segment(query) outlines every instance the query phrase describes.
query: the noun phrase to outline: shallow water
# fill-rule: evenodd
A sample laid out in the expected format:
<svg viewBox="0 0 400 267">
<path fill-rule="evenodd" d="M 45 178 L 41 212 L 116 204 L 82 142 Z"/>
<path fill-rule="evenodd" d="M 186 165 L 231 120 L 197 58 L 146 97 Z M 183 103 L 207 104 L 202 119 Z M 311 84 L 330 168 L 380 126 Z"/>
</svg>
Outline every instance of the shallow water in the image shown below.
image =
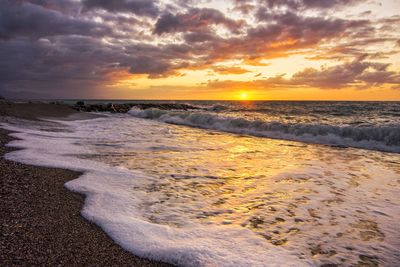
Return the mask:
<svg viewBox="0 0 400 267">
<path fill-rule="evenodd" d="M 400 264 L 400 197 L 400 154 L 352 148 L 342 148 L 249 136 L 193 128 L 133 117 L 126 114 L 85 121 L 62 122 L 62 127 L 26 125 L 22 127 L 10 124 L 5 127 L 18 132 L 15 136 L 23 140 L 13 141 L 11 145 L 28 148 L 7 154 L 7 158 L 28 163 L 81 170 L 86 173 L 78 179 L 67 183 L 67 187 L 88 195 L 83 213 L 85 217 L 96 222 L 117 242 L 135 254 L 187 266 L 308 266 L 328 264 L 348 265 L 365 264 L 379 264 L 383 266 L 395 266 Z"/>
<path fill-rule="evenodd" d="M 275 102 L 261 101 L 257 102 L 213 101 L 208 102 L 200 101 L 193 101 L 188 103 L 202 109 L 198 110 L 167 110 L 151 109 L 143 110 L 133 109 L 128 113 L 135 117 L 150 119 L 177 125 L 183 125 L 216 130 L 238 134 L 244 134 L 261 137 L 300 141 L 311 143 L 334 145 L 345 147 L 352 147 L 400 153 L 400 102 Z"/>
</svg>

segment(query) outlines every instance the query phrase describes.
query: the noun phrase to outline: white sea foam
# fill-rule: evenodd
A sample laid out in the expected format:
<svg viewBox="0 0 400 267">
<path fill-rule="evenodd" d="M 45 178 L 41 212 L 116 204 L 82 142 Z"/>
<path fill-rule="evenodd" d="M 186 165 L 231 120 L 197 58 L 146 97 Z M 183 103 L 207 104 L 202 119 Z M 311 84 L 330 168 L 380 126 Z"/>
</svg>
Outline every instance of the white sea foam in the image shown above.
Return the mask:
<svg viewBox="0 0 400 267">
<path fill-rule="evenodd" d="M 189 222 L 185 227 L 176 228 L 166 225 L 149 222 L 143 215 L 141 208 L 144 201 L 149 201 L 149 196 L 144 192 L 137 191 L 133 193 L 129 189 L 154 182 L 152 177 L 147 176 L 140 172 L 119 167 L 112 167 L 106 164 L 82 158 L 78 156 L 94 154 L 93 150 L 88 149 L 84 144 L 90 139 L 99 142 L 101 138 L 96 140 L 96 124 L 106 124 L 108 119 L 91 120 L 90 127 L 84 121 L 74 122 L 61 122 L 76 130 L 72 132 L 49 132 L 3 124 L 3 128 L 16 132 L 11 135 L 19 139 L 8 144 L 13 147 L 24 148 L 7 154 L 7 159 L 24 163 L 50 167 L 63 168 L 83 172 L 82 176 L 66 184 L 67 189 L 87 195 L 82 213 L 85 218 L 96 223 L 114 239 L 121 246 L 136 255 L 184 266 L 265 266 L 266 261 L 271 266 L 297 266 L 308 265 L 306 261 L 299 259 L 284 249 L 275 247 L 269 244 L 249 230 L 230 226 L 221 226 L 209 227 Z M 137 120 L 136 127 L 146 127 L 146 123 Z M 88 128 L 93 129 L 92 136 L 87 135 Z"/>
<path fill-rule="evenodd" d="M 184 125 L 233 133 L 288 140 L 300 141 L 312 143 L 334 145 L 349 147 L 364 148 L 368 149 L 400 153 L 400 124 L 395 124 L 383 126 L 361 126 L 363 125 L 343 126 L 315 123 L 287 123 L 274 121 L 251 120 L 241 117 L 227 117 L 217 113 L 193 111 L 171 111 L 155 109 L 151 109 L 141 110 L 133 108 L 128 113 L 135 117 L 151 119 L 173 124 Z"/>
<path fill-rule="evenodd" d="M 9 159 L 29 164 L 71 169 L 84 172 L 80 178 L 67 183 L 66 188 L 87 195 L 82 215 L 99 225 L 119 244 L 127 250 L 137 255 L 185 266 L 310 266 L 330 263 L 352 265 L 365 258 L 386 265 L 400 263 L 398 253 L 400 236 L 396 222 L 400 217 L 399 205 L 400 181 L 399 155 L 353 149 L 344 150 L 285 141 L 218 133 L 135 118 L 127 115 L 114 115 L 109 117 L 85 121 L 60 122 L 58 127 L 7 124 L 2 126 L 15 132 L 14 136 L 20 139 L 10 142 L 11 146 L 25 148 L 5 155 Z"/>
</svg>

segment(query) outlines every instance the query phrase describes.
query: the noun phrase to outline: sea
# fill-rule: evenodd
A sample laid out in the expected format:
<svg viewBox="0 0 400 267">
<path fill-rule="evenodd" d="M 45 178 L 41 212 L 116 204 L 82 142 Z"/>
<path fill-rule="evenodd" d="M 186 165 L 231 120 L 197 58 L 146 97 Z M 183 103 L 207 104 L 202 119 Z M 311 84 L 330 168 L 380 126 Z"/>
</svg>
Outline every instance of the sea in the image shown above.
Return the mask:
<svg viewBox="0 0 400 267">
<path fill-rule="evenodd" d="M 134 107 L 126 114 L 102 113 L 103 117 L 87 120 L 48 120 L 42 123 L 20 121 L 4 123 L 2 127 L 11 130 L 16 138 L 9 146 L 21 148 L 6 155 L 7 159 L 29 164 L 69 169 L 83 172 L 80 177 L 65 184 L 68 189 L 87 195 L 81 215 L 102 228 L 114 241 L 133 254 L 182 266 L 400 266 L 400 102 L 355 102 L 227 101 L 147 101 L 147 103 L 185 103 L 198 109 L 139 109 Z M 100 103 L 117 102 L 116 101 L 87 101 L 87 103 Z"/>
</svg>

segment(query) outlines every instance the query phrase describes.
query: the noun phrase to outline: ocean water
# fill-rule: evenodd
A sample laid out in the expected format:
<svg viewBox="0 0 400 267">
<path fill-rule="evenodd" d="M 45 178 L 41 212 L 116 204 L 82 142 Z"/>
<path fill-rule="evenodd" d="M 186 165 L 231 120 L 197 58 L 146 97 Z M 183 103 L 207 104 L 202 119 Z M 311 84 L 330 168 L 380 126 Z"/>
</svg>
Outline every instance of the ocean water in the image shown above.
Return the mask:
<svg viewBox="0 0 400 267">
<path fill-rule="evenodd" d="M 328 263 L 343 266 L 369 265 L 400 266 L 400 108 L 400 103 L 368 102 L 185 102 L 203 108 L 199 110 L 143 110 L 133 109 L 127 114 L 108 114 L 103 118 L 81 121 L 53 121 L 43 124 L 12 122 L 1 126 L 15 132 L 17 139 L 9 145 L 25 149 L 7 153 L 6 158 L 25 163 L 83 171 L 83 176 L 66 184 L 68 189 L 87 195 L 82 215 L 100 226 L 120 245 L 134 254 L 183 266 L 321 266 Z"/>
</svg>

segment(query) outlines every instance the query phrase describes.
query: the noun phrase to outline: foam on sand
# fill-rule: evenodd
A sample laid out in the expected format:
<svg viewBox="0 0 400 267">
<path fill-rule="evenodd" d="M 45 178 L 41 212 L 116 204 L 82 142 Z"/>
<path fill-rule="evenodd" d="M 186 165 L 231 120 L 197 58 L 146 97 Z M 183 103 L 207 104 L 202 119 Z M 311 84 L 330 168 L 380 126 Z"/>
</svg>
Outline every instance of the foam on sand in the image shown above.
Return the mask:
<svg viewBox="0 0 400 267">
<path fill-rule="evenodd" d="M 99 225 L 120 245 L 136 255 L 186 266 L 319 266 L 325 264 L 351 265 L 373 263 L 387 265 L 400 263 L 400 259 L 396 253 L 400 246 L 397 222 L 400 217 L 399 205 L 400 181 L 399 154 L 353 149 L 344 149 L 210 131 L 195 128 L 172 125 L 161 122 L 136 118 L 129 115 L 110 115 L 109 117 L 83 121 L 64 121 L 58 126 L 4 124 L 5 128 L 18 132 L 12 135 L 22 140 L 15 140 L 10 145 L 25 149 L 6 154 L 6 158 L 30 164 L 71 169 L 83 172 L 81 177 L 66 184 L 67 188 L 85 194 L 87 198 L 82 212 L 83 216 Z"/>
<path fill-rule="evenodd" d="M 118 167 L 114 167 L 98 162 L 78 157 L 82 155 L 88 155 L 94 153 L 81 144 L 91 138 L 81 132 L 50 132 L 9 125 L 2 125 L 8 130 L 18 132 L 11 135 L 21 140 L 14 140 L 8 145 L 24 149 L 8 153 L 5 158 L 23 163 L 58 168 L 64 168 L 79 171 L 84 173 L 80 178 L 67 183 L 66 188 L 86 195 L 85 205 L 81 214 L 87 219 L 97 224 L 113 238 L 122 247 L 136 255 L 184 266 L 213 266 L 217 265 L 234 266 L 264 266 L 266 261 L 271 266 L 281 266 L 283 261 L 289 266 L 297 266 L 307 264 L 287 251 L 264 242 L 262 238 L 256 235 L 249 230 L 230 226 L 209 227 L 188 223 L 186 227 L 178 228 L 150 222 L 144 217 L 141 210 L 144 200 L 148 201 L 148 197 L 142 192 L 131 193 L 125 189 L 152 183 L 152 177 L 146 176 L 140 172 Z M 71 122 L 71 125 L 79 126 L 79 122 Z M 99 123 L 104 123 L 103 119 L 98 119 Z"/>
</svg>

